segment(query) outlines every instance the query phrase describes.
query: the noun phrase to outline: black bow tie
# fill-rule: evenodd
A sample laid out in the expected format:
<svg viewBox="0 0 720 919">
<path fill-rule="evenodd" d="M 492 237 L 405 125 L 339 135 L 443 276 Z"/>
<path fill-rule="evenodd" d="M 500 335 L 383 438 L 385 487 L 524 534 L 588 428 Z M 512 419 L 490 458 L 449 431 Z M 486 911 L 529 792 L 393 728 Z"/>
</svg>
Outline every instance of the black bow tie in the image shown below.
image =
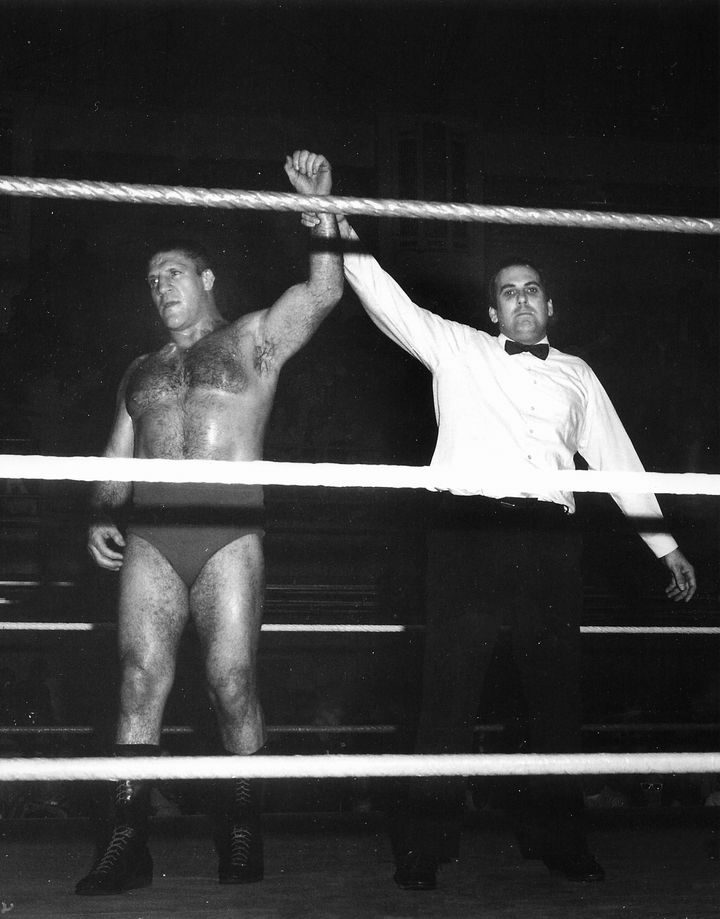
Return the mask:
<svg viewBox="0 0 720 919">
<path fill-rule="evenodd" d="M 547 359 L 549 352 L 549 345 L 545 343 L 530 345 L 523 345 L 507 338 L 504 347 L 506 352 L 510 355 L 514 355 L 527 352 L 542 360 Z"/>
</svg>

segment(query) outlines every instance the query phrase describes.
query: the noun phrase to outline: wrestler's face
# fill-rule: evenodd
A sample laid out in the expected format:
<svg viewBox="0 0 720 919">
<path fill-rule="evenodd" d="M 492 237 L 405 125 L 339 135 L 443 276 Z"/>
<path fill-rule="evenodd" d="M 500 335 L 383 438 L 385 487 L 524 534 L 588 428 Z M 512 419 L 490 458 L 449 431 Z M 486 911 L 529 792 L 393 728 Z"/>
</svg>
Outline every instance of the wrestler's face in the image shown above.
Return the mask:
<svg viewBox="0 0 720 919">
<path fill-rule="evenodd" d="M 533 344 L 541 340 L 546 334 L 549 318 L 553 313 L 552 301 L 547 298 L 541 279 L 537 271 L 529 266 L 521 265 L 514 265 L 502 269 L 497 276 L 495 284 L 495 306 L 488 309 L 491 321 L 498 324 L 499 330 L 509 338 L 524 344 Z"/>
<path fill-rule="evenodd" d="M 209 314 L 213 305 L 211 293 L 214 282 L 214 274 L 209 268 L 199 273 L 193 260 L 180 251 L 174 251 L 156 253 L 149 261 L 147 278 L 153 301 L 165 326 L 172 331 L 180 331 L 190 328 Z"/>
</svg>

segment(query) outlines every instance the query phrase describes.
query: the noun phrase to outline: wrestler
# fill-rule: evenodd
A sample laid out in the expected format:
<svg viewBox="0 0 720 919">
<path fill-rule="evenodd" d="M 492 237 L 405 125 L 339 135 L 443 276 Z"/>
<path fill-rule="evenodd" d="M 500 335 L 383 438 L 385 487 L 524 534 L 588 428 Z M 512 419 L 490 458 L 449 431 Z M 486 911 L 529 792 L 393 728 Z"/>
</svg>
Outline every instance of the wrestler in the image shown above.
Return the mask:
<svg viewBox="0 0 720 919">
<path fill-rule="evenodd" d="M 224 752 L 234 755 L 252 755 L 265 744 L 265 729 L 256 687 L 256 659 L 262 614 L 264 584 L 262 488 L 258 486 L 177 485 L 136 484 L 126 535 L 118 528 L 118 514 L 133 497 L 132 483 L 104 482 L 93 488 L 93 520 L 88 533 L 88 550 L 99 567 L 120 573 L 118 632 L 121 684 L 115 753 L 128 756 L 158 754 L 164 707 L 173 682 L 179 640 L 190 619 L 200 640 L 208 691 L 215 710 Z M 305 344 L 342 296 L 342 263 L 336 249 L 321 240 L 337 236 L 336 218 L 324 213 L 314 229 L 308 279 L 288 289 L 273 305 L 228 323 L 216 307 L 213 292 L 215 277 L 206 252 L 193 245 L 172 243 L 150 257 L 147 275 L 152 300 L 170 336 L 161 350 L 137 358 L 126 371 L 119 389 L 115 419 L 104 456 L 249 461 L 262 459 L 264 435 L 282 365 Z M 78 895 L 110 894 L 151 883 L 153 866 L 147 843 L 150 782 L 121 780 L 115 787 L 115 815 L 111 840 L 89 874 L 76 885 Z M 258 783 L 238 778 L 221 784 L 221 804 L 217 809 L 220 883 L 243 883 L 260 880 L 264 876 Z M 323 156 L 302 150 L 286 158 L 285 171 L 293 187 L 302 194 L 330 194 L 332 169 Z"/>
</svg>

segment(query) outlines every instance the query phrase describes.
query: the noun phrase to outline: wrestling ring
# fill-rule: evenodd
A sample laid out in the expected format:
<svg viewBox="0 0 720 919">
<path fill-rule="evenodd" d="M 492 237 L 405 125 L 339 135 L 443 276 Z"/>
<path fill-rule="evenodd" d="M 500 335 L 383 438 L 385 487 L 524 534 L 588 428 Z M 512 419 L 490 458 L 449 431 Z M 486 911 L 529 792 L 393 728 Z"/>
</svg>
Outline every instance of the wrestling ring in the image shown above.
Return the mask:
<svg viewBox="0 0 720 919">
<path fill-rule="evenodd" d="M 107 757 L 7 757 L 0 759 L 0 782 L 92 782 L 118 779 L 199 780 L 236 777 L 275 779 L 362 779 L 413 776 L 617 775 L 700 774 L 720 773 L 720 752 L 680 753 L 490 754 L 455 755 L 339 754 L 236 757 L 181 756 L 122 759 Z M 356 198 L 333 196 L 319 198 L 290 194 L 6 177 L 0 177 L 1 195 L 144 204 L 288 211 L 323 210 L 343 214 L 597 229 L 720 235 L 720 219 L 643 215 Z M 471 470 L 445 471 L 430 467 L 266 462 L 235 463 L 182 460 L 111 459 L 87 456 L 0 455 L 0 480 L 198 482 L 334 488 L 381 488 L 438 491 L 459 487 L 470 493 L 479 486 Z M 539 483 L 573 492 L 653 492 L 660 495 L 719 496 L 720 475 L 568 471 L 541 474 L 520 482 L 498 474 L 492 483 L 502 494 L 517 495 Z M 396 636 L 423 629 L 421 625 L 265 623 L 264 632 L 374 634 L 380 636 Z M 720 626 L 591 626 L 580 629 L 585 635 L 697 635 L 716 641 Z M 110 623 L 1 621 L 0 632 L 36 635 L 52 632 L 106 632 L 114 628 Z M 91 728 L 5 727 L 0 734 L 88 733 Z M 389 733 L 395 729 L 390 725 L 308 728 L 306 730 Z M 0 584 L 4 588 L 23 587 L 21 581 Z"/>
</svg>

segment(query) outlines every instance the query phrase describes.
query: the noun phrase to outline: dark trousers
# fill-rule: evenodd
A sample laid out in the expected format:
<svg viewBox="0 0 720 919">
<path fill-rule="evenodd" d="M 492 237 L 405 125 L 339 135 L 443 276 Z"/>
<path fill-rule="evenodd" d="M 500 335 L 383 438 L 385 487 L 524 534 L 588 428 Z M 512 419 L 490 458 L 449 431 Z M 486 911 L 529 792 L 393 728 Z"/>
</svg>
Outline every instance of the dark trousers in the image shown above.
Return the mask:
<svg viewBox="0 0 720 919">
<path fill-rule="evenodd" d="M 501 628 L 509 630 L 513 654 L 529 716 L 529 752 L 571 753 L 580 749 L 581 707 L 580 703 L 579 616 L 582 607 L 581 536 L 574 519 L 558 505 L 525 500 L 510 506 L 496 500 L 445 495 L 434 502 L 427 542 L 426 627 L 422 701 L 416 744 L 419 753 L 453 753 L 473 751 L 473 732 L 484 681 Z M 582 795 L 579 781 L 555 776 L 513 781 L 515 793 L 510 808 L 524 842 L 545 853 L 585 846 L 581 822 Z M 393 821 L 395 848 L 425 848 L 439 857 L 455 854 L 465 783 L 463 779 L 411 780 L 406 804 Z"/>
</svg>

